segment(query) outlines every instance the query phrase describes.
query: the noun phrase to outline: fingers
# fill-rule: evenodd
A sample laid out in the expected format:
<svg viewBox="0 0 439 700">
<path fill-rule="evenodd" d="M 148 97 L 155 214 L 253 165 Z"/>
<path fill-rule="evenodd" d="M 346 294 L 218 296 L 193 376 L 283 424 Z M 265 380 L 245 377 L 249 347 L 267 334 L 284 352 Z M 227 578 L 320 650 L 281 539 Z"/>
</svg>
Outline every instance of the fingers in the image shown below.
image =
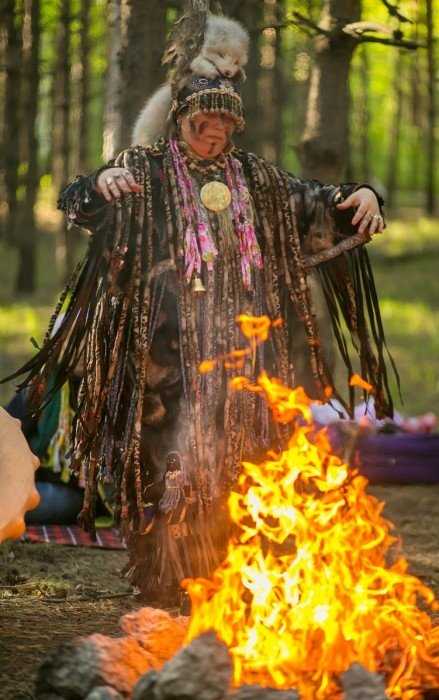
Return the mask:
<svg viewBox="0 0 439 700">
<path fill-rule="evenodd" d="M 142 191 L 142 186 L 137 183 L 129 170 L 118 168 L 109 168 L 101 173 L 98 178 L 97 184 L 97 188 L 107 201 L 110 202 L 118 199 L 125 194 L 138 193 Z"/>
<path fill-rule="evenodd" d="M 380 214 L 376 214 L 371 217 L 368 232 L 371 236 L 377 233 L 381 233 L 384 229 L 384 223 L 383 218 Z"/>
<path fill-rule="evenodd" d="M 336 205 L 338 209 L 347 209 L 353 207 L 357 202 L 357 198 L 355 197 L 355 193 L 346 198 L 345 200 L 340 203 Z"/>
<path fill-rule="evenodd" d="M 124 179 L 128 184 L 132 192 L 141 192 L 142 190 L 142 186 L 135 181 L 134 177 L 131 172 L 127 170 L 128 171 L 124 171 Z"/>
<path fill-rule="evenodd" d="M 366 203 L 362 203 L 358 208 L 352 220 L 352 224 L 355 225 L 359 223 L 361 220 L 363 227 L 363 231 L 367 223 L 367 219 L 364 223 L 364 218 L 367 214 L 367 205 Z"/>
<path fill-rule="evenodd" d="M 370 222 L 369 229 L 369 233 L 371 236 L 375 233 L 377 232 L 379 224 L 379 217 L 375 215 L 376 216 L 373 216 Z"/>
<path fill-rule="evenodd" d="M 106 183 L 102 176 L 99 176 L 97 184 L 98 186 L 98 191 L 103 195 L 107 202 L 111 202 L 112 201 L 112 197 L 109 191 Z"/>
</svg>

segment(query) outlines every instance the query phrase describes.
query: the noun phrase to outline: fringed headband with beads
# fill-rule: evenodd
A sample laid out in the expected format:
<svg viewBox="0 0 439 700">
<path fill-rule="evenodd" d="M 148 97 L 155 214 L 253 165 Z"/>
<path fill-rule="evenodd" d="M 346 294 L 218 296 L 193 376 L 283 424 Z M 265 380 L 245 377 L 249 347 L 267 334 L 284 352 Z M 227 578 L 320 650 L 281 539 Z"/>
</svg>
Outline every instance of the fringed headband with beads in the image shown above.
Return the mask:
<svg viewBox="0 0 439 700">
<path fill-rule="evenodd" d="M 175 120 L 182 112 L 192 117 L 200 113 L 212 113 L 216 112 L 229 115 L 236 122 L 236 130 L 240 132 L 244 129 L 245 123 L 242 99 L 235 84 L 230 80 L 220 78 L 212 79 L 194 76 L 184 88 L 180 91 L 176 100 L 172 102 L 171 112 Z"/>
</svg>

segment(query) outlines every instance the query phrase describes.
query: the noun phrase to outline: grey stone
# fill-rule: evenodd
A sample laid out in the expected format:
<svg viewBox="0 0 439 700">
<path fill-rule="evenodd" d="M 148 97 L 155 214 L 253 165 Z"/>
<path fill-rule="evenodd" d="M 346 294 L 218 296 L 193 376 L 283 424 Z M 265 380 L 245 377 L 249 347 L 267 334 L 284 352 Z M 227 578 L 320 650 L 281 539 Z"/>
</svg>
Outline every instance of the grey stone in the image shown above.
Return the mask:
<svg viewBox="0 0 439 700">
<path fill-rule="evenodd" d="M 98 686 L 92 690 L 90 694 L 87 696 L 86 700 L 123 700 L 123 696 L 110 686 Z"/>
<path fill-rule="evenodd" d="M 384 679 L 381 675 L 367 671 L 361 664 L 355 663 L 341 676 L 342 685 L 344 692 L 344 700 L 389 700 L 385 692 L 385 683 Z"/>
<path fill-rule="evenodd" d="M 51 695 L 57 695 L 68 700 L 83 700 L 95 687 L 105 685 L 105 680 L 101 677 L 99 656 L 94 646 L 85 640 L 63 643 L 47 656 L 41 665 L 38 671 L 35 688 L 35 700 L 43 700 Z"/>
<path fill-rule="evenodd" d="M 158 678 L 154 693 L 156 700 L 208 700 L 222 700 L 228 695 L 232 674 L 232 661 L 227 647 L 219 640 L 214 632 L 208 632 L 201 635 L 184 648 L 169 661 L 165 664 Z"/>
<path fill-rule="evenodd" d="M 132 696 L 131 700 L 155 700 L 155 687 L 160 674 L 156 671 L 152 670 L 142 676 L 134 687 L 132 692 Z"/>
<path fill-rule="evenodd" d="M 266 688 L 256 685 L 243 685 L 235 692 L 229 696 L 228 700 L 299 700 L 299 696 L 295 690 L 282 690 L 271 688 Z"/>
</svg>

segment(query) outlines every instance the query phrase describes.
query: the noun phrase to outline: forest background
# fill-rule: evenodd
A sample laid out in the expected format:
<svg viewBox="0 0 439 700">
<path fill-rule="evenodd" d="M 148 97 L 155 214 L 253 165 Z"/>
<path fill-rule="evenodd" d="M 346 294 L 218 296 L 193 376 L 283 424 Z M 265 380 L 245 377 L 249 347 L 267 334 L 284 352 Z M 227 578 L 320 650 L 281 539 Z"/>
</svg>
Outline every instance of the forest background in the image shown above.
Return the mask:
<svg viewBox="0 0 439 700">
<path fill-rule="evenodd" d="M 251 33 L 252 46 L 244 91 L 247 119 L 243 145 L 303 176 L 334 182 L 345 180 L 371 183 L 385 196 L 388 230 L 370 246 L 389 344 L 399 368 L 404 396 L 403 413 L 439 412 L 439 274 L 439 221 L 436 210 L 439 193 L 436 160 L 438 129 L 436 95 L 439 76 L 437 0 L 284 0 L 222 0 L 224 12 L 242 21 Z M 133 122 L 146 99 L 165 77 L 160 61 L 170 27 L 183 8 L 183 0 L 0 0 L 0 377 L 4 377 L 33 352 L 30 337 L 41 343 L 53 306 L 65 280 L 86 248 L 86 235 L 66 227 L 55 205 L 59 189 L 77 174 L 92 170 L 129 143 Z M 0 404 L 12 395 L 13 385 L 0 386 Z"/>
</svg>

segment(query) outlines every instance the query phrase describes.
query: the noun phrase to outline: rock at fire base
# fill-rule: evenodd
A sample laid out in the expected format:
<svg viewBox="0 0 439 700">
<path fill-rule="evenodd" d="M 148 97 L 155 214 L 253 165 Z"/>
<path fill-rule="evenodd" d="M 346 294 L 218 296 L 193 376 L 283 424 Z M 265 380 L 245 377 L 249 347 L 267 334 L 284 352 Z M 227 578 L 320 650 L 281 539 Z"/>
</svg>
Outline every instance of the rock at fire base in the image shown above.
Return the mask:
<svg viewBox="0 0 439 700">
<path fill-rule="evenodd" d="M 134 688 L 132 694 L 131 700 L 155 700 L 155 696 L 154 691 L 159 676 L 158 672 L 153 670 L 144 675 L 138 682 Z"/>
<path fill-rule="evenodd" d="M 36 700 L 50 700 L 50 695 L 54 695 L 61 700 L 83 700 L 95 688 L 109 686 L 124 696 L 129 696 L 138 680 L 149 670 L 159 668 L 182 646 L 187 626 L 187 618 L 173 618 L 165 611 L 148 608 L 144 608 L 126 615 L 121 619 L 121 627 L 126 636 L 115 638 L 97 634 L 67 644 L 63 644 L 45 659 L 38 673 L 36 687 Z"/>
<path fill-rule="evenodd" d="M 299 700 L 299 695 L 293 690 L 280 690 L 272 688 L 265 688 L 255 685 L 245 685 L 240 687 L 237 691 L 229 696 L 227 700 Z"/>
<path fill-rule="evenodd" d="M 154 690 L 154 700 L 208 700 L 222 700 L 228 695 L 232 676 L 232 661 L 226 645 L 219 640 L 214 632 L 207 632 L 198 637 L 166 663 L 159 675 Z"/>
<path fill-rule="evenodd" d="M 61 698 L 85 698 L 94 687 L 105 684 L 100 672 L 100 665 L 98 652 L 94 645 L 83 640 L 63 643 L 48 655 L 40 667 L 38 672 L 35 689 L 35 696 L 37 700 L 43 700 L 52 696 L 57 696 Z"/>
<path fill-rule="evenodd" d="M 157 662 L 151 654 L 143 648 L 136 639 L 126 637 L 117 639 L 96 634 L 84 639 L 79 639 L 71 643 L 63 644 L 48 656 L 39 669 L 36 684 L 36 700 L 43 700 L 47 693 L 52 692 L 67 700 L 82 700 L 95 688 L 101 686 L 110 686 L 123 695 L 129 695 L 136 682 L 146 671 L 157 666 Z"/>
<path fill-rule="evenodd" d="M 165 610 L 146 607 L 123 616 L 120 623 L 121 629 L 127 636 L 135 638 L 157 661 L 158 667 L 173 657 L 183 646 L 188 626 L 189 618 L 181 616 L 173 617 Z"/>
<path fill-rule="evenodd" d="M 95 688 L 87 697 L 86 700 L 123 700 L 123 697 L 113 688 L 109 686 L 100 686 Z"/>
<path fill-rule="evenodd" d="M 344 700 L 389 700 L 385 692 L 385 682 L 381 675 L 368 671 L 360 664 L 354 662 L 350 667 L 341 677 L 344 694 Z"/>
</svg>

